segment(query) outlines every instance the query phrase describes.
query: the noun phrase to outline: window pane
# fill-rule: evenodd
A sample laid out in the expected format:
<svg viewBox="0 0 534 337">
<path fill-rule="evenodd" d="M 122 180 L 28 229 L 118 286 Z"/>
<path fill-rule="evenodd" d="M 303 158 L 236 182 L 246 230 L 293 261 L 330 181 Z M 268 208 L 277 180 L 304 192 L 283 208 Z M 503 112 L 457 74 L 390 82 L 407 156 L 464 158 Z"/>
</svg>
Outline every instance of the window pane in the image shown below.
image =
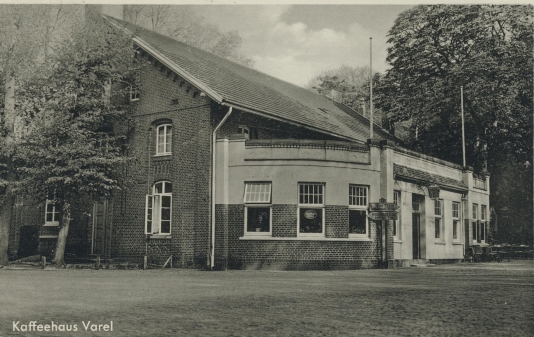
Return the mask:
<svg viewBox="0 0 534 337">
<path fill-rule="evenodd" d="M 299 208 L 299 233 L 322 233 L 322 209 L 306 208 Z"/>
<path fill-rule="evenodd" d="M 245 183 L 245 198 L 244 203 L 271 203 L 271 193 L 270 195 L 271 187 L 271 183 Z"/>
<path fill-rule="evenodd" d="M 171 148 L 172 134 L 172 126 L 169 125 L 165 128 L 167 129 L 166 136 L 166 145 L 165 152 L 171 152 Z"/>
<path fill-rule="evenodd" d="M 163 194 L 163 183 L 160 182 L 155 185 L 155 193 L 161 194 L 162 192 Z"/>
<path fill-rule="evenodd" d="M 247 232 L 270 232 L 270 207 L 255 208 L 257 207 L 247 207 Z"/>
<path fill-rule="evenodd" d="M 163 153 L 164 151 L 164 147 L 165 143 L 164 139 L 165 137 L 164 128 L 163 126 L 159 126 L 157 130 L 157 153 Z"/>
<path fill-rule="evenodd" d="M 49 202 L 46 206 L 46 212 L 50 212 L 49 213 L 53 212 L 54 208 L 54 204 L 50 203 Z"/>
<path fill-rule="evenodd" d="M 170 208 L 171 206 L 171 197 L 169 196 L 162 196 L 162 207 L 166 208 Z"/>
<path fill-rule="evenodd" d="M 366 211 L 364 210 L 349 210 L 349 233 L 352 234 L 367 234 L 366 218 Z"/>
<path fill-rule="evenodd" d="M 162 208 L 161 211 L 161 218 L 162 222 L 165 221 L 170 221 L 171 217 L 171 212 L 170 208 Z"/>
<path fill-rule="evenodd" d="M 147 227 L 146 232 L 148 233 L 152 233 L 152 221 L 147 221 Z"/>
<path fill-rule="evenodd" d="M 453 238 L 454 240 L 458 239 L 458 221 L 454 220 L 456 221 L 453 221 Z"/>
<path fill-rule="evenodd" d="M 47 213 L 46 216 L 46 222 L 52 222 L 53 220 L 53 213 Z"/>
<path fill-rule="evenodd" d="M 393 222 L 393 236 L 397 236 L 397 222 L 395 219 Z"/>
<path fill-rule="evenodd" d="M 440 238 L 441 221 L 441 219 L 440 218 L 436 218 L 435 221 L 435 238 Z"/>
<path fill-rule="evenodd" d="M 161 233 L 164 234 L 170 234 L 170 221 L 162 221 L 161 224 Z"/>
<path fill-rule="evenodd" d="M 473 241 L 477 241 L 477 224 L 476 222 L 472 222 L 472 227 L 473 237 Z"/>
<path fill-rule="evenodd" d="M 59 217 L 60 213 L 58 212 L 56 212 L 55 214 L 54 212 L 53 221 L 58 222 L 59 222 Z"/>
<path fill-rule="evenodd" d="M 485 223 L 481 223 L 480 230 L 480 238 L 481 240 L 485 240 Z"/>
<path fill-rule="evenodd" d="M 323 204 L 323 198 L 324 188 L 322 184 L 299 184 L 299 204 Z"/>
<path fill-rule="evenodd" d="M 473 204 L 472 208 L 473 214 L 473 219 L 477 219 L 478 215 L 477 217 L 477 210 L 478 206 L 477 204 Z"/>
<path fill-rule="evenodd" d="M 166 182 L 165 185 L 165 193 L 172 193 L 172 184 L 170 182 Z"/>
</svg>

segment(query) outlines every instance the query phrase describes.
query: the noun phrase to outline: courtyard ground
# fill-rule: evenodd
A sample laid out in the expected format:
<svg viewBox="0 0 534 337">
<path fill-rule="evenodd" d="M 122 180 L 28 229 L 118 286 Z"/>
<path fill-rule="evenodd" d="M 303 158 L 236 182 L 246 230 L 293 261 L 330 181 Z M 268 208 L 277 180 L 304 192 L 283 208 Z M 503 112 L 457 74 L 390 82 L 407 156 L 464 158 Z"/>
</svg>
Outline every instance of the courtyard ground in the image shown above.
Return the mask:
<svg viewBox="0 0 534 337">
<path fill-rule="evenodd" d="M 116 270 L 38 269 L 28 270 L 0 269 L 0 336 L 269 336 L 534 336 L 534 270 L 532 261 L 520 260 L 509 262 L 447 265 L 428 268 L 407 268 L 391 270 L 325 271 L 292 272 L 274 271 L 228 271 L 214 272 L 178 269 L 152 270 Z M 46 332 L 33 333 L 13 331 L 13 320 L 23 325 L 35 320 L 39 324 L 78 324 L 78 333 Z M 81 321 L 103 324 L 113 321 L 113 332 L 85 332 Z"/>
</svg>

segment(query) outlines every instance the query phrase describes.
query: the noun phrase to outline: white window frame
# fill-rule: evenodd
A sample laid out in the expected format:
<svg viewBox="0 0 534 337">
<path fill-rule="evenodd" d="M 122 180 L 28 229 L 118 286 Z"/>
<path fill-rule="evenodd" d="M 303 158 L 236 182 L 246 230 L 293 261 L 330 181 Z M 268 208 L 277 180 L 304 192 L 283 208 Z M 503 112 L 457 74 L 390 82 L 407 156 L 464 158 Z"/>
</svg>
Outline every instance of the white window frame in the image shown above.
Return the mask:
<svg viewBox="0 0 534 337">
<path fill-rule="evenodd" d="M 251 133 L 250 127 L 249 127 L 245 125 L 238 125 L 238 133 L 240 134 L 244 134 L 248 136 L 250 136 L 250 131 Z"/>
<path fill-rule="evenodd" d="M 45 210 L 44 214 L 45 226 L 59 226 L 59 217 L 61 212 L 58 210 L 57 203 L 56 203 L 51 200 L 46 200 L 45 205 Z M 52 214 L 52 219 L 54 219 L 56 214 L 57 215 L 58 221 L 47 221 L 47 216 L 48 214 Z M 53 208 L 52 212 L 48 212 L 48 206 L 52 205 Z"/>
<path fill-rule="evenodd" d="M 394 190 L 394 204 L 398 206 L 399 206 L 399 208 L 397 214 L 397 220 L 393 220 L 394 232 L 394 240 L 400 240 L 402 236 L 400 232 L 401 228 L 401 199 L 402 195 L 400 190 Z"/>
<path fill-rule="evenodd" d="M 434 239 L 441 241 L 444 241 L 443 219 L 444 207 L 443 203 L 444 205 L 443 199 L 434 199 L 434 217 L 435 225 L 434 232 L 435 234 Z M 439 221 L 439 225 L 435 223 Z M 437 210 L 439 210 L 439 215 L 437 211 Z M 436 238 L 436 234 L 439 235 Z M 436 233 L 437 228 L 438 232 Z M 439 203 L 439 205 L 436 204 Z"/>
<path fill-rule="evenodd" d="M 158 181 L 153 185 L 152 190 L 152 194 L 146 196 L 145 219 L 145 235 L 171 235 L 172 231 L 172 184 L 170 181 Z M 161 221 L 161 213 L 163 208 L 162 203 L 163 197 L 170 197 L 170 205 L 169 210 L 170 214 L 169 219 L 169 231 L 164 234 L 161 230 L 162 226 Z M 156 186 L 159 184 L 163 184 L 161 193 L 156 192 Z M 156 197 L 159 197 L 159 206 L 155 208 L 155 203 Z M 149 209 L 152 211 L 151 214 L 152 216 L 150 220 L 148 219 Z M 167 192 L 167 184 L 170 184 L 171 192 Z M 151 223 L 151 229 L 149 233 L 148 229 L 148 224 L 149 220 Z M 159 210 L 159 216 L 157 213 Z"/>
<path fill-rule="evenodd" d="M 488 241 L 487 238 L 487 230 L 486 225 L 487 219 L 486 221 L 487 213 L 487 206 L 482 204 L 480 206 L 480 231 L 481 231 L 480 235 L 482 236 L 482 232 L 484 235 L 483 239 L 481 236 L 481 243 L 485 243 Z"/>
<path fill-rule="evenodd" d="M 140 74 L 138 73 L 136 73 L 134 77 L 133 82 L 130 86 L 129 95 L 130 102 L 139 101 L 140 97 L 140 90 L 139 86 L 140 80 Z"/>
<path fill-rule="evenodd" d="M 460 207 L 460 202 L 454 202 L 453 200 L 452 205 L 451 213 L 452 221 L 452 234 L 453 242 L 460 242 L 461 240 L 461 224 L 460 217 L 461 211 Z M 455 224 L 456 222 L 456 228 L 457 236 L 458 237 L 454 238 L 454 230 Z M 455 214 L 455 204 L 457 207 L 457 214 Z"/>
<path fill-rule="evenodd" d="M 171 155 L 172 153 L 172 130 L 173 132 L 172 124 L 168 123 L 164 123 L 166 124 L 161 124 L 156 127 L 156 156 L 164 156 Z M 163 149 L 160 153 L 160 138 L 159 136 L 161 128 L 163 131 Z M 169 128 L 170 130 L 170 134 L 168 134 L 169 132 Z"/>
<path fill-rule="evenodd" d="M 326 188 L 325 183 L 309 182 L 302 182 L 297 184 L 297 194 L 298 198 L 297 211 L 297 237 L 324 237 L 325 233 L 325 192 Z M 321 233 L 300 233 L 300 208 L 308 208 L 317 209 L 321 210 L 322 218 L 322 229 Z M 318 185 L 322 186 L 322 192 L 320 195 L 322 199 L 322 203 L 301 203 L 301 198 L 300 187 L 305 185 L 312 186 Z M 305 194 L 309 197 L 310 195 L 309 193 Z M 312 197 L 316 194 L 311 194 Z"/>
<path fill-rule="evenodd" d="M 349 227 L 350 225 L 350 211 L 353 210 L 365 211 L 365 222 L 365 233 L 361 234 L 355 233 L 350 233 L 350 226 L 349 229 L 349 238 L 369 238 L 369 220 L 367 216 L 368 215 L 369 193 L 369 186 L 363 185 L 353 184 L 349 184 Z M 352 193 L 358 189 L 363 189 L 365 192 L 365 196 L 358 195 L 358 193 L 354 194 Z M 364 202 L 362 204 L 362 198 L 364 198 Z"/>
<path fill-rule="evenodd" d="M 243 199 L 245 207 L 244 220 L 244 235 L 263 236 L 272 236 L 272 182 L 265 182 L 245 182 L 244 194 Z M 249 208 L 269 208 L 269 232 L 248 231 L 248 212 Z M 268 186 L 268 192 L 264 191 L 259 193 L 264 197 L 268 193 L 268 198 L 247 198 L 253 194 L 248 188 L 254 185 L 260 185 Z M 260 194 L 256 195 L 260 196 Z"/>
<path fill-rule="evenodd" d="M 473 233 L 472 234 L 472 242 L 474 243 L 478 243 L 479 231 L 478 233 L 479 226 L 480 228 L 478 221 L 478 204 L 474 203 L 473 203 L 471 208 L 472 214 L 471 229 Z M 474 227 L 473 229 L 473 225 L 475 225 Z"/>
</svg>

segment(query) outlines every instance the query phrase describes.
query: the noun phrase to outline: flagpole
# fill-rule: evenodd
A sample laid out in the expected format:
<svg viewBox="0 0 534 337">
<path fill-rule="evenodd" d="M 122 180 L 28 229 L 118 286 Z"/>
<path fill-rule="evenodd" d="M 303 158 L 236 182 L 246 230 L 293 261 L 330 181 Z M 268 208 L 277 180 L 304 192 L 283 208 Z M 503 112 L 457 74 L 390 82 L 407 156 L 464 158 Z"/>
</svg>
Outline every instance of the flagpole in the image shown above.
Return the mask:
<svg viewBox="0 0 534 337">
<path fill-rule="evenodd" d="M 372 37 L 370 37 L 370 118 L 369 116 L 370 124 L 370 139 L 374 138 L 373 137 L 373 97 L 372 86 L 373 88 L 372 81 L 372 76 L 373 78 L 372 69 Z"/>
<path fill-rule="evenodd" d="M 465 145 L 465 135 L 464 116 L 464 111 L 463 106 L 464 108 L 463 99 L 463 86 L 461 86 L 461 111 L 462 131 L 462 148 L 463 162 L 463 166 L 465 169 L 466 165 Z"/>
</svg>

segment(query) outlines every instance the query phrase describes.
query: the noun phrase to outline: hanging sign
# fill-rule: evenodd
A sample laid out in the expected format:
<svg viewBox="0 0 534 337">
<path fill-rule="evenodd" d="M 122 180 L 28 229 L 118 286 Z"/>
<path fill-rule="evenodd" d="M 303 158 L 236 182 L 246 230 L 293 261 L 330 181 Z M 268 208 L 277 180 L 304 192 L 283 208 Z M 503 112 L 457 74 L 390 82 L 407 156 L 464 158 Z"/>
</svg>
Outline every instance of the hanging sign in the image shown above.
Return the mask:
<svg viewBox="0 0 534 337">
<path fill-rule="evenodd" d="M 384 211 L 389 212 L 398 210 L 400 207 L 397 205 L 393 203 L 369 203 L 369 212 L 379 212 Z"/>
<path fill-rule="evenodd" d="M 395 211 L 374 211 L 376 212 L 371 212 L 366 216 L 370 219 L 374 221 L 385 220 L 397 220 L 397 212 Z"/>
</svg>

